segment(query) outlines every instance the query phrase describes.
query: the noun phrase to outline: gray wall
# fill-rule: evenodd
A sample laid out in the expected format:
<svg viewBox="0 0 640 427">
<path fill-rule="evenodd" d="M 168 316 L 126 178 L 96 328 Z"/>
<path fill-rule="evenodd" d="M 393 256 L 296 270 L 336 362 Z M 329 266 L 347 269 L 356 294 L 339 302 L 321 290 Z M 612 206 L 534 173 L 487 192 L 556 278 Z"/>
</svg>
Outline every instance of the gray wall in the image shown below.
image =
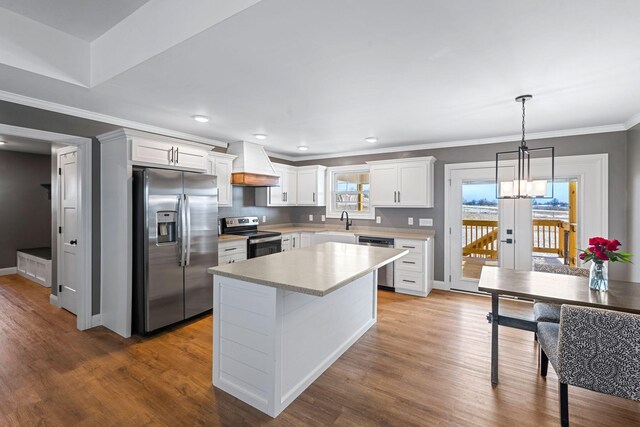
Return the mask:
<svg viewBox="0 0 640 427">
<path fill-rule="evenodd" d="M 436 231 L 435 246 L 435 280 L 444 280 L 444 164 L 483 161 L 495 161 L 495 153 L 499 151 L 512 150 L 517 147 L 517 142 L 507 143 L 448 148 L 335 158 L 297 162 L 296 166 L 319 164 L 327 166 L 337 166 L 361 164 L 369 160 L 391 159 L 424 156 L 433 156 L 437 158 L 435 166 L 435 207 L 431 209 L 408 209 L 398 208 L 376 209 L 376 214 L 383 218 L 380 226 L 422 229 L 432 228 Z M 566 156 L 583 154 L 609 153 L 609 236 L 618 238 L 627 236 L 627 153 L 626 131 L 601 134 L 576 136 L 530 141 L 529 147 L 555 146 L 557 156 Z M 314 222 L 319 222 L 326 208 L 299 208 L 295 210 L 295 222 L 308 222 L 308 214 L 314 214 Z M 410 216 L 414 217 L 414 224 L 418 223 L 417 218 L 434 218 L 434 227 L 407 226 L 407 220 Z M 626 266 L 612 265 L 610 272 L 612 278 L 626 278 L 627 270 Z M 353 224 L 376 226 L 375 221 L 357 220 Z M 327 222 L 340 222 L 334 219 Z"/>
<path fill-rule="evenodd" d="M 51 183 L 50 156 L 9 151 L 0 151 L 0 268 L 16 267 L 16 249 L 51 246 L 51 211 L 46 189 L 40 185 Z"/>
<path fill-rule="evenodd" d="M 629 280 L 636 282 L 640 282 L 640 224 L 637 223 L 640 221 L 640 125 L 638 125 L 627 132 L 628 140 L 628 153 L 627 157 L 628 177 L 628 218 L 627 222 L 628 226 L 628 236 L 627 240 L 629 245 L 626 249 L 630 252 L 636 254 L 636 259 L 633 264 L 629 266 Z"/>
<path fill-rule="evenodd" d="M 267 216 L 267 225 L 274 224 L 278 224 L 293 223 L 295 207 L 259 207 L 255 206 L 255 188 L 251 187 L 242 187 L 234 186 L 232 191 L 233 199 L 233 207 L 223 207 L 219 208 L 219 218 L 239 216 L 258 216 L 262 225 L 262 216 Z"/>
</svg>

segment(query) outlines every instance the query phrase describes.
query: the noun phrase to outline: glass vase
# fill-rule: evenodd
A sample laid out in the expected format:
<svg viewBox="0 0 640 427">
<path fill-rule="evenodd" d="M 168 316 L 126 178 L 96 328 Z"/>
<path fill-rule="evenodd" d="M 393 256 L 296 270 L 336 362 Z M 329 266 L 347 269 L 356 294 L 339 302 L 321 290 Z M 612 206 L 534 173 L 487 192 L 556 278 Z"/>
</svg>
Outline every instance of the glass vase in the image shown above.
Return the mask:
<svg viewBox="0 0 640 427">
<path fill-rule="evenodd" d="M 608 289 L 608 268 L 607 263 L 602 262 L 598 263 L 597 262 L 593 262 L 590 268 L 589 282 L 589 286 L 591 290 L 602 292 L 606 292 Z"/>
</svg>

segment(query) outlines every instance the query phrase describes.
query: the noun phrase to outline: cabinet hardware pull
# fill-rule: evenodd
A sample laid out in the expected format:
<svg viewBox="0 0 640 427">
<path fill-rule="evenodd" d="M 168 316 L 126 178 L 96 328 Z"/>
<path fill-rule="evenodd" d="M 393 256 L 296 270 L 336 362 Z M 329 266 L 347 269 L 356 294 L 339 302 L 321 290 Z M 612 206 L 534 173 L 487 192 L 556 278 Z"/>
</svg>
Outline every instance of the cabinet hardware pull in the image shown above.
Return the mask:
<svg viewBox="0 0 640 427">
<path fill-rule="evenodd" d="M 400 191 L 398 191 L 397 194 L 397 202 L 400 203 Z"/>
<path fill-rule="evenodd" d="M 403 282 L 412 283 L 416 283 L 416 282 L 411 280 L 407 280 L 403 279 Z"/>
<path fill-rule="evenodd" d="M 229 248 L 223 249 L 226 251 L 230 251 L 238 249 L 235 247 L 233 248 Z"/>
<path fill-rule="evenodd" d="M 397 203 L 397 191 L 394 191 L 394 203 Z"/>
<path fill-rule="evenodd" d="M 179 163 L 179 147 L 176 147 L 175 152 L 175 162 L 176 164 Z"/>
<path fill-rule="evenodd" d="M 312 199 L 315 204 L 316 198 L 316 194 L 317 193 L 313 192 L 313 199 Z"/>
<path fill-rule="evenodd" d="M 415 262 L 407 261 L 402 261 L 403 263 L 408 264 L 415 264 Z"/>
<path fill-rule="evenodd" d="M 167 152 L 168 157 L 168 161 L 169 163 L 173 163 L 173 146 L 169 152 Z"/>
<path fill-rule="evenodd" d="M 415 246 L 402 246 L 402 248 L 413 249 L 415 249 Z"/>
</svg>

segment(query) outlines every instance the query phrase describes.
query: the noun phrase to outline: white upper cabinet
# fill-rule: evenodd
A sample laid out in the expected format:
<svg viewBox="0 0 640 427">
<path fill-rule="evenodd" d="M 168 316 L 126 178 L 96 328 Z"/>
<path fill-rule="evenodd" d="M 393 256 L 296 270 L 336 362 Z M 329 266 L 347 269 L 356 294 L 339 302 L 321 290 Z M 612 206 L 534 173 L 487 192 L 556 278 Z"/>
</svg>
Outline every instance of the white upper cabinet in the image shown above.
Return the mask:
<svg viewBox="0 0 640 427">
<path fill-rule="evenodd" d="M 207 173 L 217 177 L 218 197 L 218 203 L 220 207 L 232 207 L 232 191 L 231 178 L 234 156 L 220 153 L 209 153 L 207 160 Z"/>
<path fill-rule="evenodd" d="M 128 137 L 131 155 L 130 159 L 133 164 L 164 167 L 175 169 L 183 169 L 203 172 L 207 170 L 207 164 L 206 160 L 209 147 L 194 145 L 172 141 L 170 139 L 162 137 L 155 138 L 151 136 L 142 136 L 136 133 Z"/>
<path fill-rule="evenodd" d="M 371 194 L 371 205 L 379 207 L 415 207 L 426 208 L 433 207 L 434 179 L 434 157 L 424 157 L 385 161 L 377 161 L 367 162 L 370 166 Z"/>
<path fill-rule="evenodd" d="M 262 187 L 256 188 L 256 206 L 295 206 L 297 201 L 297 196 L 296 192 L 297 186 L 297 172 L 295 167 L 276 163 L 272 163 L 276 174 L 279 178 L 280 185 L 277 187 Z"/>
<path fill-rule="evenodd" d="M 322 166 L 307 166 L 297 168 L 297 205 L 318 206 L 325 206 L 325 187 L 326 167 Z"/>
</svg>

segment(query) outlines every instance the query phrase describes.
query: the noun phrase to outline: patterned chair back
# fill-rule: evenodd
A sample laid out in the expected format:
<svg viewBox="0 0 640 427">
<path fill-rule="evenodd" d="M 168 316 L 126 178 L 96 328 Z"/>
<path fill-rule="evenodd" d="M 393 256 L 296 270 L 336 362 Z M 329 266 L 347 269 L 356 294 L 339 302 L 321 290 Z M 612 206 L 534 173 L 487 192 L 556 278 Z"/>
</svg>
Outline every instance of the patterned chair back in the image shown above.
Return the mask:
<svg viewBox="0 0 640 427">
<path fill-rule="evenodd" d="M 580 306 L 562 305 L 557 360 L 557 374 L 561 382 L 603 393 L 640 401 L 640 315 Z"/>
<path fill-rule="evenodd" d="M 589 277 L 589 269 L 569 266 L 565 265 L 537 264 L 537 262 L 534 266 L 534 271 L 541 272 L 545 272 L 549 273 L 567 275 L 583 277 Z"/>
</svg>

